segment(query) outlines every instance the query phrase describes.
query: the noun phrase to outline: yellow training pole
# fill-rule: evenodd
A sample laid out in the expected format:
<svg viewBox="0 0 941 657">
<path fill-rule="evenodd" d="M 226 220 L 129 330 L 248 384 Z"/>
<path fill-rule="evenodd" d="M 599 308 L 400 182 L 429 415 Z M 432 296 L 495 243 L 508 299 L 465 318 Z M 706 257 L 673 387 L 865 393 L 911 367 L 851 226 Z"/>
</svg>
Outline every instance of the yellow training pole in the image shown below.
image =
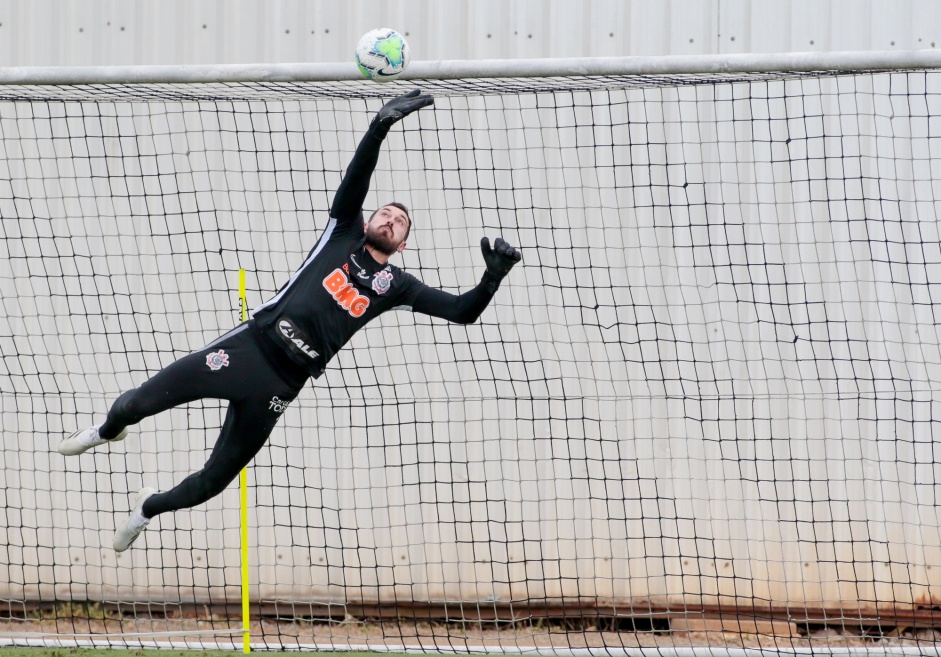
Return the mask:
<svg viewBox="0 0 941 657">
<path fill-rule="evenodd" d="M 240 485 L 240 525 L 241 533 L 240 542 L 241 564 L 241 583 L 243 634 L 243 652 L 247 655 L 250 651 L 249 572 L 248 546 L 249 548 L 248 520 L 247 467 L 241 470 L 239 479 Z M 245 276 L 245 269 L 239 269 L 239 294 L 241 314 L 241 320 L 246 321 L 248 317 Z"/>
</svg>

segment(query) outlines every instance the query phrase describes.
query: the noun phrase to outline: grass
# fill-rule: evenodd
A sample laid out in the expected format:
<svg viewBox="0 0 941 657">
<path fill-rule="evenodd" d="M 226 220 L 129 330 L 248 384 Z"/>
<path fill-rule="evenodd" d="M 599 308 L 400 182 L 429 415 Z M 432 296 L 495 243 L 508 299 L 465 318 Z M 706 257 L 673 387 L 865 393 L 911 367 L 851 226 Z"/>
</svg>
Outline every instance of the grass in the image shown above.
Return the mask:
<svg viewBox="0 0 941 657">
<path fill-rule="evenodd" d="M 121 652 L 130 657 L 189 657 L 232 657 L 242 651 L 212 650 L 146 650 L 137 648 L 133 649 L 95 648 L 29 648 L 12 647 L 8 648 L 0 648 L 0 657 L 116 657 L 116 652 Z"/>
<path fill-rule="evenodd" d="M 31 648 L 9 647 L 0 649 L 0 657 L 117 657 L 118 652 L 124 653 L 124 657 L 233 657 L 242 654 L 241 650 L 198 650 L 154 649 L 88 648 Z M 377 653 L 359 652 L 342 652 L 338 653 L 318 652 L 318 657 L 376 657 Z M 383 657 L 407 657 L 391 653 L 383 653 Z"/>
</svg>

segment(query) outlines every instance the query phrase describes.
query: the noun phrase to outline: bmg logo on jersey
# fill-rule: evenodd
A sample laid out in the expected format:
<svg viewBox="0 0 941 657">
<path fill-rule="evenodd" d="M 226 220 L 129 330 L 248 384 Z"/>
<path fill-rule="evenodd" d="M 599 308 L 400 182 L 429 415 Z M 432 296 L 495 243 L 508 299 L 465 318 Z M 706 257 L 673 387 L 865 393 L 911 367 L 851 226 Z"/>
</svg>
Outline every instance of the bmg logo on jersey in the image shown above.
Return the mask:
<svg viewBox="0 0 941 657">
<path fill-rule="evenodd" d="M 345 273 L 338 267 L 323 280 L 323 284 L 340 306 L 344 308 L 354 317 L 361 317 L 369 306 L 369 299 L 359 294 L 355 287 L 349 281 Z"/>
<path fill-rule="evenodd" d="M 283 413 L 290 403 L 291 403 L 289 399 L 288 401 L 281 400 L 275 395 L 269 403 L 269 409 L 279 414 Z"/>
</svg>

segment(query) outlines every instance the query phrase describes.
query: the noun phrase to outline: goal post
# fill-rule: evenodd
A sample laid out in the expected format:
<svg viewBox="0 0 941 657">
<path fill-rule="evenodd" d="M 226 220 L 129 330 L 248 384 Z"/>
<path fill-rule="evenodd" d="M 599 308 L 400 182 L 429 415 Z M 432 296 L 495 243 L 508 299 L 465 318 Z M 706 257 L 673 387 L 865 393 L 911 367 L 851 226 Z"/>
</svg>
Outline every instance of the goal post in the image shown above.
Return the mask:
<svg viewBox="0 0 941 657">
<path fill-rule="evenodd" d="M 457 652 L 573 652 L 616 654 L 668 650 L 921 649 L 941 639 L 941 519 L 938 514 L 941 255 L 941 141 L 941 54 L 915 52 L 413 63 L 404 80 L 382 85 L 357 79 L 354 65 L 0 69 L 0 417 L 4 431 L 0 485 L 0 641 L 239 647 L 243 631 L 256 649 L 341 648 Z M 483 271 L 479 238 L 503 236 L 524 254 L 478 323 L 462 326 L 407 312 L 388 313 L 356 335 L 321 378 L 304 387 L 251 467 L 248 569 L 251 628 L 242 625 L 243 561 L 239 486 L 195 509 L 159 516 L 125 554 L 110 550 L 111 534 L 143 484 L 164 490 L 203 465 L 223 420 L 224 404 L 202 401 L 144 421 L 122 443 L 66 460 L 54 450 L 62 436 L 100 420 L 115 397 L 239 323 L 243 300 L 266 301 L 290 277 L 320 236 L 333 195 L 362 133 L 384 100 L 418 86 L 436 102 L 396 126 L 387 138 L 365 207 L 400 201 L 409 206 L 416 225 L 398 264 L 432 286 L 456 293 L 473 287 Z"/>
</svg>

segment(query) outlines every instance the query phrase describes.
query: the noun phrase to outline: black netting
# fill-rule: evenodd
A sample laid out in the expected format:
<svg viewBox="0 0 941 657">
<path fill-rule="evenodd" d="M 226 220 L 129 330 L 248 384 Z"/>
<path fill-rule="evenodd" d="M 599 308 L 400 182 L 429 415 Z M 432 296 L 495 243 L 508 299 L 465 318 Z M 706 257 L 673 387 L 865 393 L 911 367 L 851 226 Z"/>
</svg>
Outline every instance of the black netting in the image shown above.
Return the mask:
<svg viewBox="0 0 941 657">
<path fill-rule="evenodd" d="M 936 406 L 939 410 L 941 254 L 936 177 L 941 168 L 941 76 L 935 71 L 429 81 L 401 83 L 288 83 L 1 88 L 0 98 L 0 411 L 4 429 L 0 479 L 0 636 L 119 643 L 183 640 L 194 646 L 241 640 L 239 497 L 235 488 L 199 508 L 157 518 L 131 550 L 118 556 L 110 548 L 112 532 L 142 485 L 166 489 L 203 465 L 223 419 L 220 403 L 200 402 L 145 421 L 122 443 L 66 460 L 55 451 L 64 435 L 100 420 L 115 396 L 232 327 L 239 320 L 238 269 L 246 269 L 250 307 L 272 297 L 314 245 L 352 150 L 383 98 L 417 86 L 434 93 L 437 103 L 395 127 L 385 146 L 366 207 L 397 200 L 411 208 L 416 226 L 399 264 L 429 284 L 455 293 L 473 287 L 481 274 L 480 236 L 504 236 L 524 255 L 478 323 L 463 327 L 409 313 L 390 313 L 363 330 L 291 407 L 249 471 L 252 638 L 259 648 L 362 646 L 458 651 L 711 646 L 773 648 L 935 645 L 941 568 Z"/>
</svg>

